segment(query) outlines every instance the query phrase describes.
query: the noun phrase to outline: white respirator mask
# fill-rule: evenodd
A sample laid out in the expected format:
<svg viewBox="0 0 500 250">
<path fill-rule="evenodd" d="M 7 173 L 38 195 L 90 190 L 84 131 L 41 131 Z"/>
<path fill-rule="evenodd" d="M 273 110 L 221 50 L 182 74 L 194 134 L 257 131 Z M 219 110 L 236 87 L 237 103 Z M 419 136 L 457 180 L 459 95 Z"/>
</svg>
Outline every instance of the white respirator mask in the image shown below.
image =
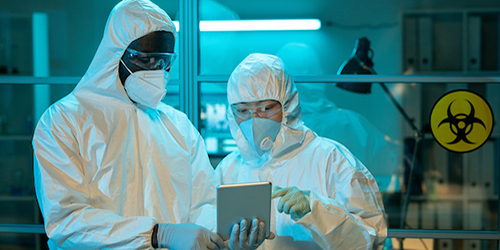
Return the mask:
<svg viewBox="0 0 500 250">
<path fill-rule="evenodd" d="M 255 151 L 261 156 L 266 152 L 270 150 L 273 146 L 274 141 L 278 134 L 281 127 L 281 123 L 269 119 L 263 118 L 251 118 L 240 123 L 239 126 L 244 136 L 250 144 Z"/>
<path fill-rule="evenodd" d="M 137 103 L 138 103 L 153 109 L 156 109 L 161 100 L 165 97 L 166 93 L 166 84 L 168 83 L 170 76 L 170 72 L 163 70 L 143 70 L 132 72 L 125 64 L 121 59 L 121 63 L 123 64 L 130 74 L 125 81 L 124 87 L 130 99 Z"/>
</svg>

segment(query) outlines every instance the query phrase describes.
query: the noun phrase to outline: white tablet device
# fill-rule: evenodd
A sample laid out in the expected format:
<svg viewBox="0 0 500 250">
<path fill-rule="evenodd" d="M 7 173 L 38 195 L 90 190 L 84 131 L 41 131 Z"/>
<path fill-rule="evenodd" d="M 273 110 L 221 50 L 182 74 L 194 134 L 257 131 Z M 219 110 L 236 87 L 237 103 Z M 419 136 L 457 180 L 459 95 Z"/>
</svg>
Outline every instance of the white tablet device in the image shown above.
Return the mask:
<svg viewBox="0 0 500 250">
<path fill-rule="evenodd" d="M 266 238 L 269 237 L 270 229 L 271 195 L 272 186 L 271 182 L 257 182 L 253 183 L 248 183 L 224 185 L 219 185 L 217 189 L 217 230 L 219 235 L 225 240 L 229 239 L 232 227 L 235 223 L 239 223 L 241 219 L 246 218 L 247 222 L 251 223 L 252 219 L 256 217 L 265 222 L 266 228 Z"/>
</svg>

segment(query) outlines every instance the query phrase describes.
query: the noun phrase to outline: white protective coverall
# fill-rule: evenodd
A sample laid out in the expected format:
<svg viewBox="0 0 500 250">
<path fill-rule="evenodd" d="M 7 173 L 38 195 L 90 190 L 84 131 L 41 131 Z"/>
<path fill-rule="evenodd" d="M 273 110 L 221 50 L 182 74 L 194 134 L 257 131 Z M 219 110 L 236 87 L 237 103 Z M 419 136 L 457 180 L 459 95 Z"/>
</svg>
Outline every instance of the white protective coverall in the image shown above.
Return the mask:
<svg viewBox="0 0 500 250">
<path fill-rule="evenodd" d="M 120 59 L 131 42 L 151 32 L 163 30 L 176 34 L 174 25 L 165 12 L 149 1 L 127 0 L 116 5 L 109 16 L 102 41 L 89 68 L 73 92 L 48 108 L 38 123 L 33 141 L 36 160 L 34 171 L 37 198 L 43 215 L 50 249 L 150 249 L 152 230 L 156 223 L 195 223 L 210 229 L 215 228 L 215 190 L 218 180 L 209 159 L 201 136 L 184 114 L 162 103 L 155 110 L 131 103 L 118 76 L 118 68 Z"/>
<path fill-rule="evenodd" d="M 292 220 L 290 215 L 278 213 L 276 207 L 280 198 L 273 199 L 272 206 L 271 232 L 276 234 L 275 240 L 266 240 L 259 249 L 382 249 L 387 233 L 387 229 L 381 196 L 374 178 L 361 162 L 346 148 L 337 142 L 317 135 L 303 124 L 300 118 L 300 109 L 298 93 L 280 58 L 271 55 L 259 54 L 251 54 L 240 63 L 231 75 L 227 87 L 229 104 L 271 99 L 281 102 L 283 109 L 283 114 L 280 131 L 274 141 L 272 149 L 260 157 L 244 137 L 230 109 L 228 113 L 231 132 L 236 141 L 238 149 L 227 156 L 221 161 L 217 168 L 221 183 L 226 184 L 262 181 L 269 181 L 281 188 L 295 186 L 299 189 L 311 191 L 308 200 L 312 211 L 297 221 Z"/>
</svg>

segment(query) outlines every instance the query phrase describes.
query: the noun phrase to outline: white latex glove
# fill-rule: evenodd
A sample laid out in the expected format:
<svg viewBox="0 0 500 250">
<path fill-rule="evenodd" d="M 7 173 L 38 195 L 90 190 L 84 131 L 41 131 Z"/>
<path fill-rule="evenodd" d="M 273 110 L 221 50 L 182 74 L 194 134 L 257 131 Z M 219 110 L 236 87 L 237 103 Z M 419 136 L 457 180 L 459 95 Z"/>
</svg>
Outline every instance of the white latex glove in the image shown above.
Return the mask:
<svg viewBox="0 0 500 250">
<path fill-rule="evenodd" d="M 307 197 L 311 191 L 303 191 L 294 186 L 292 187 L 282 188 L 278 186 L 273 187 L 272 199 L 279 197 L 282 197 L 278 203 L 277 208 L 279 213 L 285 213 L 290 215 L 293 220 L 297 221 L 311 211 L 309 202 Z"/>
<path fill-rule="evenodd" d="M 266 238 L 265 237 L 266 234 L 265 223 L 257 218 L 253 218 L 251 225 L 248 225 L 246 219 L 242 219 L 239 224 L 237 223 L 233 225 L 231 232 L 230 239 L 224 242 L 225 246 L 232 250 L 253 250 L 259 247 L 263 242 Z M 270 237 L 267 239 L 274 239 L 274 234 L 270 232 Z"/>
<path fill-rule="evenodd" d="M 224 248 L 224 242 L 220 236 L 203 227 L 190 223 L 176 224 L 160 223 L 158 226 L 157 239 L 159 248 L 167 248 L 171 250 L 181 250 L 187 249 L 199 250 L 218 250 Z"/>
</svg>

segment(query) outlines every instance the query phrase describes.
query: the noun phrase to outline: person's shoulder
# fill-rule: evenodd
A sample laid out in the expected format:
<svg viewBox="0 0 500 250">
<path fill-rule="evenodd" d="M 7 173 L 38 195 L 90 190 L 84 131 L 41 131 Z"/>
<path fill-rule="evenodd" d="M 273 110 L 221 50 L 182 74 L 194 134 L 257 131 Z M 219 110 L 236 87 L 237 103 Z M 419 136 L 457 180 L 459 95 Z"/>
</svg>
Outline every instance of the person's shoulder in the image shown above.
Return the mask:
<svg viewBox="0 0 500 250">
<path fill-rule="evenodd" d="M 37 123 L 34 135 L 36 138 L 40 131 L 49 131 L 56 134 L 63 135 L 71 135 L 77 128 L 79 123 L 81 123 L 80 120 L 85 120 L 86 118 L 82 116 L 82 106 L 74 96 L 70 94 L 62 98 L 49 106 L 40 117 Z"/>
<path fill-rule="evenodd" d="M 347 149 L 345 145 L 338 141 L 330 138 L 324 137 L 320 137 L 323 142 L 323 143 L 331 145 L 335 147 L 337 147 L 343 149 Z"/>
<path fill-rule="evenodd" d="M 239 150 L 237 148 L 236 150 L 230 153 L 223 158 L 219 163 L 216 168 L 218 170 L 224 172 L 232 168 L 239 166 L 241 166 L 242 161 L 243 161 Z"/>
<path fill-rule="evenodd" d="M 329 138 L 320 136 L 316 136 L 314 139 L 308 146 L 319 148 L 316 150 L 323 151 L 334 151 L 339 149 L 342 150 L 347 150 L 346 147 L 339 142 Z"/>
<path fill-rule="evenodd" d="M 79 111 L 82 107 L 79 102 L 74 96 L 70 94 L 60 99 L 54 103 L 49 106 L 42 115 L 40 119 L 42 120 L 45 119 L 51 121 L 57 121 L 58 118 L 66 118 L 75 116 Z"/>
<path fill-rule="evenodd" d="M 311 144 L 312 147 L 315 147 L 314 153 L 316 154 L 320 153 L 324 155 L 330 155 L 327 157 L 332 160 L 337 162 L 341 159 L 344 158 L 354 167 L 358 165 L 358 160 L 346 146 L 339 142 L 325 137 L 318 136 Z"/>
<path fill-rule="evenodd" d="M 191 124 L 192 124 L 186 114 L 175 108 L 171 106 L 161 102 L 158 106 L 157 109 L 171 120 L 179 122 L 187 122 Z"/>
<path fill-rule="evenodd" d="M 168 128 L 168 124 L 174 125 L 169 127 L 170 129 L 175 130 L 186 138 L 191 138 L 199 141 L 201 135 L 192 122 L 187 116 L 186 114 L 180 111 L 169 105 L 162 103 L 160 103 L 156 110 L 160 112 L 161 119 L 163 119 Z"/>
</svg>

